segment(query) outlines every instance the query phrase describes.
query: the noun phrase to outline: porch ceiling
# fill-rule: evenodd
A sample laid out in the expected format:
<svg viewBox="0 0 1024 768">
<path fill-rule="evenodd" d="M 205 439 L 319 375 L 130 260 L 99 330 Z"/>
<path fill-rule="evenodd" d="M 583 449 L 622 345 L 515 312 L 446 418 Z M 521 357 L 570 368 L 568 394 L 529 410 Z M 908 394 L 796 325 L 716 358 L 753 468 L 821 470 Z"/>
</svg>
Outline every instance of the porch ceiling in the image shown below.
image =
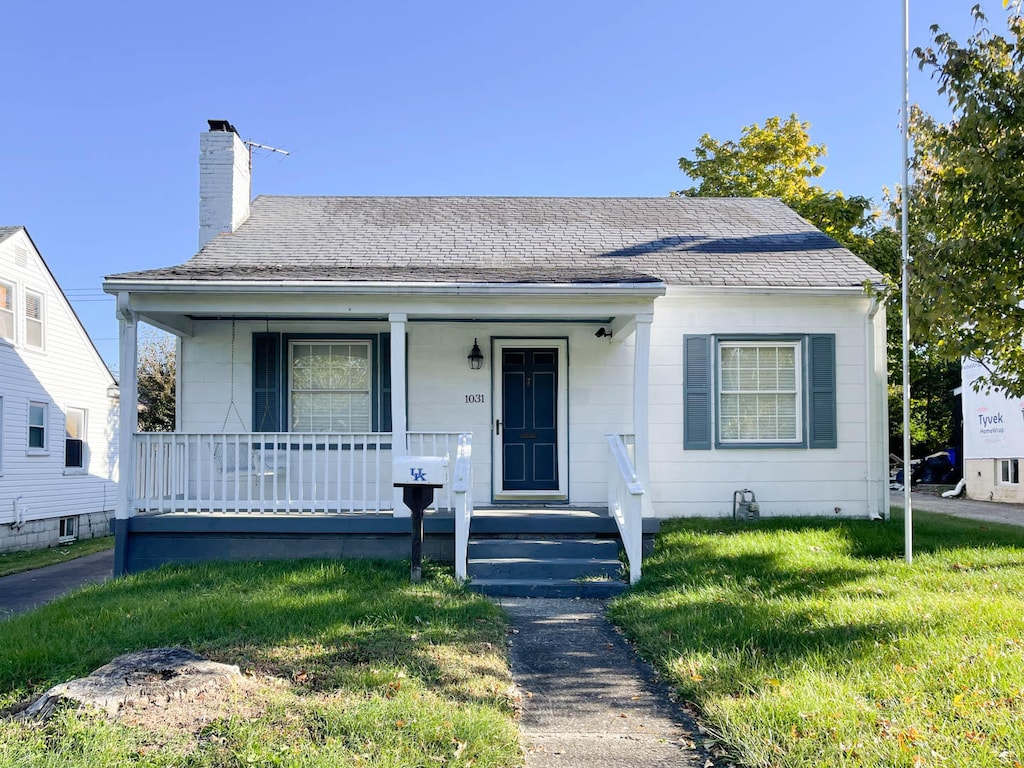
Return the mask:
<svg viewBox="0 0 1024 768">
<path fill-rule="evenodd" d="M 192 335 L 192 321 L 200 319 L 331 319 L 387 320 L 394 313 L 405 314 L 408 319 L 461 320 L 589 321 L 605 323 L 653 313 L 653 301 L 667 291 L 663 282 L 563 284 L 378 284 L 340 285 L 280 282 L 276 283 L 210 286 L 182 283 L 149 285 L 109 279 L 104 285 L 105 291 L 119 295 L 122 307 L 126 304 L 143 321 L 183 337 Z"/>
</svg>

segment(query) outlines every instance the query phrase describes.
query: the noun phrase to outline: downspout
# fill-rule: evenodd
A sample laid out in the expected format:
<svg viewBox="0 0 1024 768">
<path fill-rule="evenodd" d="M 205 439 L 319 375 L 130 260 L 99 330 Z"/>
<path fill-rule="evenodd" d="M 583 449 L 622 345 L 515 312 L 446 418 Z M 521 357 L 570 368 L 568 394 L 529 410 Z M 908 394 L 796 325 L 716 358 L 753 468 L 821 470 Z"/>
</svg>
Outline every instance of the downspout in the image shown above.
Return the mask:
<svg viewBox="0 0 1024 768">
<path fill-rule="evenodd" d="M 876 393 L 876 381 L 875 317 L 884 304 L 877 295 L 873 295 L 865 320 L 865 340 L 867 364 L 865 368 L 865 394 L 866 424 L 868 440 L 867 447 L 866 500 L 868 504 L 868 511 L 871 515 L 872 497 L 877 480 L 876 473 L 881 463 L 880 457 L 875 455 L 878 450 L 878 440 L 875 403 Z M 888 519 L 889 515 L 888 494 L 884 493 L 880 499 L 882 507 L 882 519 Z M 879 405 L 883 412 L 887 407 L 884 397 Z"/>
</svg>

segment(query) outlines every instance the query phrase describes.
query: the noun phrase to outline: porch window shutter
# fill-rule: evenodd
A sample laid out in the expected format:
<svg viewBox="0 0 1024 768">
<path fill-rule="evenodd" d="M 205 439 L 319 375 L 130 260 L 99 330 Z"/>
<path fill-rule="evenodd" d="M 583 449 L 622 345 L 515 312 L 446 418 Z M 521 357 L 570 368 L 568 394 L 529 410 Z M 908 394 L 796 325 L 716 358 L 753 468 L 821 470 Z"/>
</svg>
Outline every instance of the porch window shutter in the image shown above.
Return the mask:
<svg viewBox="0 0 1024 768">
<path fill-rule="evenodd" d="M 279 333 L 253 333 L 253 432 L 282 432 L 281 407 L 281 346 Z"/>
<path fill-rule="evenodd" d="M 380 432 L 390 432 L 392 428 L 392 412 L 391 358 L 390 333 L 381 333 L 379 347 L 380 389 L 379 414 L 378 420 Z"/>
<path fill-rule="evenodd" d="M 684 450 L 710 450 L 712 446 L 712 378 L 711 357 L 712 341 L 710 335 L 685 335 L 684 340 Z"/>
<path fill-rule="evenodd" d="M 809 425 L 808 448 L 837 448 L 836 368 L 835 361 L 835 334 L 823 334 L 808 336 L 808 421 Z"/>
</svg>

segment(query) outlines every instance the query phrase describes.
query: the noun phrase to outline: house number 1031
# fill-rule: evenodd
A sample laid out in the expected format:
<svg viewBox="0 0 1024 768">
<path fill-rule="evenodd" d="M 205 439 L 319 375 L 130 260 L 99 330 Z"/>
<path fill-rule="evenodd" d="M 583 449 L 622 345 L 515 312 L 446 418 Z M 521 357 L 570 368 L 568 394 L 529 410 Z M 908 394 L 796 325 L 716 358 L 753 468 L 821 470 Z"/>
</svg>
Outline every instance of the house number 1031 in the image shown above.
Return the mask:
<svg viewBox="0 0 1024 768">
<path fill-rule="evenodd" d="M 485 394 L 466 394 L 465 397 L 465 402 L 469 404 L 480 404 L 485 403 Z"/>
</svg>

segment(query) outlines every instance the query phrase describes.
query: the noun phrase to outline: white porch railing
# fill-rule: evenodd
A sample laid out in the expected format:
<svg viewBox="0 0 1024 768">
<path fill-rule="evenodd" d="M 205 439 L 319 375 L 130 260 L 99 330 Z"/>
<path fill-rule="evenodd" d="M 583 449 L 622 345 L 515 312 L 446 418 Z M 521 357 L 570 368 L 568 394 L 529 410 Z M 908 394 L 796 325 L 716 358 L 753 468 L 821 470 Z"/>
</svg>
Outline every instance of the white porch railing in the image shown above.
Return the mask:
<svg viewBox="0 0 1024 768">
<path fill-rule="evenodd" d="M 464 581 L 468 574 L 467 562 L 469 533 L 473 511 L 472 436 L 471 432 L 459 436 L 453 473 L 451 487 L 455 497 L 455 575 L 457 580 Z"/>
<path fill-rule="evenodd" d="M 609 449 L 608 470 L 608 503 L 609 513 L 616 521 L 628 560 L 631 584 L 635 584 L 641 577 L 642 555 L 642 503 L 644 489 L 635 471 L 627 445 L 622 436 L 614 434 L 605 434 Z"/>
<path fill-rule="evenodd" d="M 358 513 L 390 511 L 393 507 L 391 433 L 304 434 L 300 433 L 137 433 L 134 437 L 134 471 L 130 473 L 131 510 L 147 512 L 242 512 L 255 514 L 294 513 Z M 459 449 L 460 433 L 420 432 L 408 434 L 408 453 L 420 455 L 453 456 Z M 438 491 L 432 509 L 454 510 L 456 505 L 451 468 L 444 488 Z"/>
</svg>

